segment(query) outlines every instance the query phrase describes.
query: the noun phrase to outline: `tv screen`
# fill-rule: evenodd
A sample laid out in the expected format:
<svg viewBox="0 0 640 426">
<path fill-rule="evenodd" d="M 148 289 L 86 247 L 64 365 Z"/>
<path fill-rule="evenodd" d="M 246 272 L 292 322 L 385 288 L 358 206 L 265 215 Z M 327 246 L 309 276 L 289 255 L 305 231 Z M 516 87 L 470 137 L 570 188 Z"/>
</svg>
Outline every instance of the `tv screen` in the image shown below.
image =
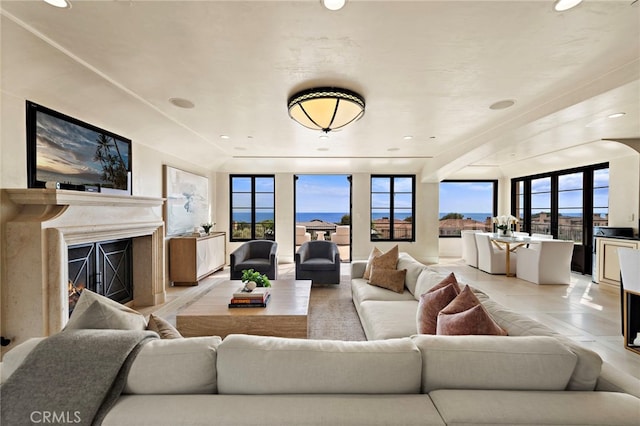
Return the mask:
<svg viewBox="0 0 640 426">
<path fill-rule="evenodd" d="M 115 134 L 34 103 L 27 100 L 27 136 L 28 188 L 44 188 L 48 182 L 55 186 L 56 182 L 61 189 L 67 189 L 131 194 L 131 141 Z"/>
</svg>

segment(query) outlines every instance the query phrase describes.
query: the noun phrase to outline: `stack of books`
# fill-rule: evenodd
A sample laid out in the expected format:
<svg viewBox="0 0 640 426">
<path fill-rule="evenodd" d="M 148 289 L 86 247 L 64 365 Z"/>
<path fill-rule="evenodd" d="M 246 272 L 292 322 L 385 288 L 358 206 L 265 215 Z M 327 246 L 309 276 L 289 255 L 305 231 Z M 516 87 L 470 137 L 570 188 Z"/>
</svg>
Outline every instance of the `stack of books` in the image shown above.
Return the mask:
<svg viewBox="0 0 640 426">
<path fill-rule="evenodd" d="M 251 307 L 266 307 L 271 295 L 266 287 L 258 287 L 251 291 L 246 291 L 243 286 L 234 293 L 229 305 L 229 308 L 235 308 L 240 307 L 244 308 Z"/>
</svg>

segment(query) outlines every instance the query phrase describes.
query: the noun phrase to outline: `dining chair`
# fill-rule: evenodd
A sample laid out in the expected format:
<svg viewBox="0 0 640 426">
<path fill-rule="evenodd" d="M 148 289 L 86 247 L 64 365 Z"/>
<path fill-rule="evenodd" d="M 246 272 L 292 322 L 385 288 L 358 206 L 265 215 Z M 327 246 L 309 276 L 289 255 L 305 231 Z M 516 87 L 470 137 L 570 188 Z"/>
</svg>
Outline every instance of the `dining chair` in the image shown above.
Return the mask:
<svg viewBox="0 0 640 426">
<path fill-rule="evenodd" d="M 491 274 L 506 274 L 506 250 L 496 247 L 491 241 L 491 234 L 487 233 L 476 233 L 475 236 L 478 253 L 478 269 Z M 515 273 L 517 269 L 517 257 L 515 251 L 510 254 L 510 272 Z"/>
<path fill-rule="evenodd" d="M 478 266 L 478 255 L 477 244 L 475 238 L 475 234 L 483 231 L 477 230 L 462 230 L 461 233 L 462 253 L 462 257 L 465 263 L 470 266 L 477 268 Z"/>
<path fill-rule="evenodd" d="M 565 240 L 555 240 L 550 239 L 532 243 L 527 248 L 523 247 L 518 249 L 517 264 L 517 277 L 524 280 L 538 284 L 570 284 L 571 280 L 571 259 L 573 254 L 574 242 Z"/>
</svg>

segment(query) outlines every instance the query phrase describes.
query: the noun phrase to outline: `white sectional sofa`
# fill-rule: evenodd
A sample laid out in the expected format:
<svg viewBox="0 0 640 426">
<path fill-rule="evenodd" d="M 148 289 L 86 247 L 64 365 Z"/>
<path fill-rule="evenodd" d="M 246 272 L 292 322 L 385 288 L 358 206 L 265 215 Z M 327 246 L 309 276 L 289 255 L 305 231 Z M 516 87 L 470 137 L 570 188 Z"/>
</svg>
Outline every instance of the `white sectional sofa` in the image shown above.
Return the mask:
<svg viewBox="0 0 640 426">
<path fill-rule="evenodd" d="M 556 339 L 548 336 L 499 337 L 475 336 L 439 336 L 423 335 L 393 339 L 359 342 L 293 339 L 259 336 L 231 335 L 222 340 L 216 336 L 152 341 L 144 345 L 131 367 L 124 392 L 104 419 L 103 426 L 256 425 L 524 425 L 636 425 L 640 408 L 640 399 L 623 392 L 566 390 L 575 375 L 579 356 Z M 2 376 L 6 381 L 40 339 L 32 339 L 13 349 L 4 358 Z"/>
</svg>

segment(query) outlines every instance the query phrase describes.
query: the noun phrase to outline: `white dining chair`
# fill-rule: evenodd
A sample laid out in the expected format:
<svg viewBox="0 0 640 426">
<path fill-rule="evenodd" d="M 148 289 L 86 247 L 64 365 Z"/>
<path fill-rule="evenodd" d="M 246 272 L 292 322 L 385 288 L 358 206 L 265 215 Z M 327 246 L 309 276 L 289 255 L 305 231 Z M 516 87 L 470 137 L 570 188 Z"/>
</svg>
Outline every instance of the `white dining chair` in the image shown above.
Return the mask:
<svg viewBox="0 0 640 426">
<path fill-rule="evenodd" d="M 531 243 L 529 247 L 523 247 L 518 249 L 517 265 L 517 277 L 524 280 L 538 284 L 570 284 L 571 280 L 571 261 L 574 245 L 574 241 L 558 240 L 549 239 L 535 243 Z"/>
<path fill-rule="evenodd" d="M 462 253 L 462 257 L 465 263 L 470 266 L 477 268 L 478 266 L 478 255 L 477 246 L 475 238 L 475 234 L 483 231 L 477 230 L 462 230 L 461 233 Z"/>
<path fill-rule="evenodd" d="M 478 253 L 478 269 L 491 274 L 506 274 L 506 250 L 496 247 L 491 241 L 491 234 L 487 233 L 476 233 L 475 235 Z M 510 255 L 510 271 L 513 275 L 517 270 L 516 253 L 512 252 Z"/>
<path fill-rule="evenodd" d="M 527 232 L 515 231 L 512 233 L 514 237 L 529 237 L 529 233 Z"/>
<path fill-rule="evenodd" d="M 530 236 L 534 239 L 554 239 L 553 235 L 547 234 L 534 233 Z"/>
</svg>

